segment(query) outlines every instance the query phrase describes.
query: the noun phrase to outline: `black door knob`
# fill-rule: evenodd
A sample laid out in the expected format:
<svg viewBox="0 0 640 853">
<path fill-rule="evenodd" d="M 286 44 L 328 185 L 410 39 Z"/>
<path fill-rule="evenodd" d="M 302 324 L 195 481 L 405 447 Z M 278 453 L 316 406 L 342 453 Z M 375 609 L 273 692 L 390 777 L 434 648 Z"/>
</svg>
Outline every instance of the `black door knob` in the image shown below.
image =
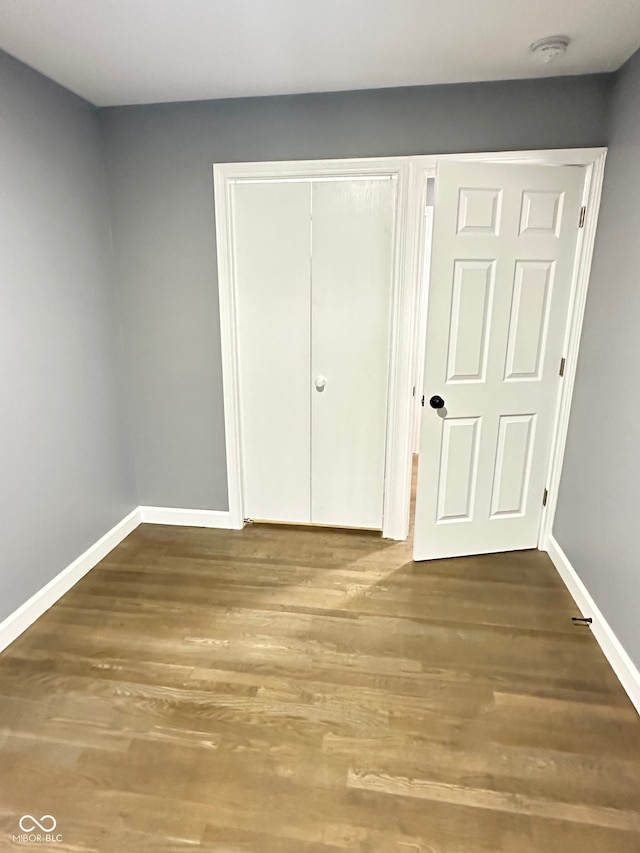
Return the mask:
<svg viewBox="0 0 640 853">
<path fill-rule="evenodd" d="M 430 398 L 429 403 L 432 408 L 437 409 L 442 409 L 445 405 L 445 401 L 439 395 L 435 395 Z"/>
</svg>

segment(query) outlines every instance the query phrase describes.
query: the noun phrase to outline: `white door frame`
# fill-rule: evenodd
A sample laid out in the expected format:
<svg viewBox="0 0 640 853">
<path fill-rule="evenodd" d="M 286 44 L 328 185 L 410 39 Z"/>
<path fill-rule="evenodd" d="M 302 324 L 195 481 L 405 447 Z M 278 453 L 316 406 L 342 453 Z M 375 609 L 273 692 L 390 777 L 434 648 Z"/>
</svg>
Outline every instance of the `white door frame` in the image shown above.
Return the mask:
<svg viewBox="0 0 640 853">
<path fill-rule="evenodd" d="M 224 403 L 230 526 L 239 530 L 244 524 L 242 485 L 241 423 L 239 399 L 238 346 L 236 327 L 236 305 L 233 248 L 231 187 L 237 181 L 248 181 L 345 179 L 378 175 L 394 175 L 398 181 L 392 303 L 383 532 L 383 537 L 401 540 L 408 536 L 411 480 L 413 406 L 413 382 L 415 374 L 417 305 L 420 296 L 427 178 L 436 176 L 437 162 L 444 160 L 551 165 L 580 165 L 586 167 L 583 203 L 587 210 L 585 225 L 578 236 L 568 323 L 565 336 L 565 371 L 558 398 L 548 478 L 548 496 L 541 520 L 539 548 L 546 549 L 555 514 L 571 404 L 603 179 L 607 148 L 588 148 L 361 159 L 214 164 L 215 205 Z"/>
</svg>

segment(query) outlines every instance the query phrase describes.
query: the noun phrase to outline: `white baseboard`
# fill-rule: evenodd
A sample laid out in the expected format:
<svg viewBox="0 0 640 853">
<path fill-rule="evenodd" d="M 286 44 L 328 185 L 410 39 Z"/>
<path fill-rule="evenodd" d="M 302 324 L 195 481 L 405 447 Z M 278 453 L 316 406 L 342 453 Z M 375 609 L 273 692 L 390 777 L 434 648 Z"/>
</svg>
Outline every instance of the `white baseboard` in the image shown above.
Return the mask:
<svg viewBox="0 0 640 853">
<path fill-rule="evenodd" d="M 16 610 L 0 623 L 0 652 L 11 643 L 98 563 L 141 523 L 145 523 L 214 528 L 238 529 L 232 524 L 231 513 L 227 511 L 196 510 L 190 509 L 140 506 L 136 508 L 68 566 Z"/>
<path fill-rule="evenodd" d="M 640 673 L 598 607 L 573 566 L 554 537 L 550 535 L 546 550 L 583 616 L 592 618 L 591 630 L 594 636 L 636 709 L 640 714 Z"/>
<path fill-rule="evenodd" d="M 11 643 L 98 563 L 130 533 L 140 524 L 140 508 L 136 508 L 110 530 L 94 544 L 63 570 L 16 610 L 0 623 L 0 652 Z"/>
<path fill-rule="evenodd" d="M 227 511 L 175 508 L 140 506 L 141 523 L 163 524 L 168 525 L 191 526 L 211 528 L 236 529 L 231 520 L 231 513 Z"/>
</svg>

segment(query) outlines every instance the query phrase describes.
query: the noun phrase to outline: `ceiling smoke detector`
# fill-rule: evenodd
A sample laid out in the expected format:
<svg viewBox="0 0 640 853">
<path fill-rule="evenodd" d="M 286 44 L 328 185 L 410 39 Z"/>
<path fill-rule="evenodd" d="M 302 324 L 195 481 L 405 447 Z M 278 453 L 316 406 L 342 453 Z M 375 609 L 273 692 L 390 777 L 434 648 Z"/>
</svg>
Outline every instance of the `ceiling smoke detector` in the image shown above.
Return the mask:
<svg viewBox="0 0 640 853">
<path fill-rule="evenodd" d="M 547 37 L 537 41 L 530 46 L 530 50 L 535 59 L 541 63 L 546 64 L 565 54 L 570 41 L 569 37 L 563 36 Z"/>
</svg>

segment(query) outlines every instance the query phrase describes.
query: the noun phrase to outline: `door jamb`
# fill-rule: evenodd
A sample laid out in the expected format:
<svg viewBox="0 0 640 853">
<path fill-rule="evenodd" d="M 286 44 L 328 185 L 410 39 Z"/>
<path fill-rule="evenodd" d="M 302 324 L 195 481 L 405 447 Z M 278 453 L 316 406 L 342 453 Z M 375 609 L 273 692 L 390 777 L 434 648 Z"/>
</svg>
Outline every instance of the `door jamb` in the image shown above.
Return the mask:
<svg viewBox="0 0 640 853">
<path fill-rule="evenodd" d="M 232 237 L 232 184 L 244 180 L 300 180 L 388 174 L 398 178 L 388 405 L 383 534 L 387 538 L 401 540 L 408 536 L 411 481 L 411 451 L 413 383 L 416 349 L 416 310 L 420 294 L 427 178 L 435 176 L 438 162 L 445 160 L 548 165 L 578 165 L 586 167 L 584 201 L 587 211 L 585 225 L 578 237 L 570 306 L 565 337 L 566 368 L 559 392 L 547 481 L 548 497 L 541 519 L 538 548 L 545 549 L 552 530 L 568 428 L 569 418 L 599 210 L 607 148 L 595 148 L 477 153 L 385 158 L 228 164 L 214 164 L 215 204 L 225 427 L 230 526 L 237 529 L 243 527 L 242 470 L 233 248 Z"/>
</svg>

